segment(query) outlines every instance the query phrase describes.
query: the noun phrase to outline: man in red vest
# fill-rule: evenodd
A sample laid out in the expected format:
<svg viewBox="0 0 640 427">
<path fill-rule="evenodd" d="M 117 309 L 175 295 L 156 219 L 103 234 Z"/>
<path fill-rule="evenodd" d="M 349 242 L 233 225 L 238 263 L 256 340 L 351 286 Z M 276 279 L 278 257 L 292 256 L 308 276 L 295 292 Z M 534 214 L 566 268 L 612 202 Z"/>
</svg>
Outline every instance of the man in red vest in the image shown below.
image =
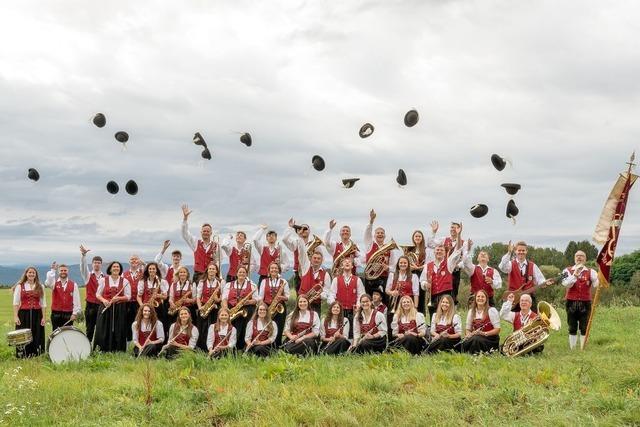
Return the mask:
<svg viewBox="0 0 640 427">
<path fill-rule="evenodd" d="M 386 234 L 384 228 L 378 227 L 373 231 L 373 224 L 377 216 L 373 208 L 370 212 L 370 219 L 364 233 L 364 240 L 366 253 L 365 260 L 368 265 L 371 258 L 385 243 Z M 383 273 L 376 279 L 369 280 L 365 276 L 364 283 L 365 291 L 371 296 L 374 290 L 384 289 L 387 283 L 389 275 L 395 271 L 395 266 L 397 262 L 398 255 L 396 251 L 389 250 L 384 253 L 382 259 L 381 263 L 383 267 Z"/>
<path fill-rule="evenodd" d="M 475 293 L 481 289 L 485 290 L 489 298 L 489 305 L 495 307 L 494 290 L 502 288 L 502 280 L 499 272 L 488 265 L 489 261 L 489 254 L 485 251 L 480 251 L 477 256 L 477 265 L 473 264 L 471 257 L 473 242 L 471 239 L 467 239 L 466 245 L 467 249 L 466 253 L 463 257 L 463 262 L 464 270 L 470 278 L 470 301 L 475 298 Z"/>
<path fill-rule="evenodd" d="M 190 232 L 188 226 L 188 217 L 192 212 L 186 204 L 182 206 L 183 218 L 181 229 L 183 238 L 188 245 L 194 252 L 194 266 L 193 283 L 197 283 L 201 280 L 201 276 L 205 275 L 207 266 L 212 262 L 218 263 L 218 254 L 219 248 L 215 241 L 211 225 L 206 223 L 201 226 L 201 239 L 196 239 Z"/>
<path fill-rule="evenodd" d="M 262 224 L 252 239 L 257 252 L 260 257 L 259 272 L 259 286 L 261 286 L 263 280 L 269 277 L 269 264 L 276 262 L 281 267 L 281 273 L 288 271 L 288 263 L 286 254 L 282 249 L 282 245 L 277 240 L 277 234 L 275 231 L 271 230 L 267 232 L 267 226 Z M 266 245 L 264 244 L 265 232 L 266 234 Z"/>
<path fill-rule="evenodd" d="M 168 265 L 162 261 L 163 256 L 166 251 L 169 247 L 171 243 L 170 239 L 163 242 L 163 246 L 161 250 L 156 256 L 154 260 L 158 265 L 163 279 L 165 279 L 170 286 L 174 281 L 174 274 L 182 263 L 182 254 L 180 250 L 174 250 L 171 252 L 172 264 Z"/>
<path fill-rule="evenodd" d="M 246 233 L 243 231 L 236 231 L 235 240 L 231 234 L 228 239 L 224 239 L 221 245 L 221 248 L 225 253 L 229 260 L 229 268 L 226 277 L 226 282 L 230 282 L 237 279 L 237 269 L 241 266 L 246 267 L 249 273 L 252 266 L 256 264 L 252 252 L 252 245 L 246 242 Z"/>
<path fill-rule="evenodd" d="M 567 268 L 563 271 L 563 276 L 562 285 L 567 288 L 565 296 L 568 326 L 569 332 L 569 345 L 572 350 L 576 348 L 578 327 L 580 331 L 580 337 L 581 349 L 583 349 L 588 321 L 591 309 L 591 291 L 599 285 L 599 281 L 598 276 L 595 270 L 585 266 L 587 259 L 586 254 L 582 251 L 577 251 L 574 256 L 575 265 Z"/>
<path fill-rule="evenodd" d="M 461 232 L 462 228 L 461 222 L 451 222 L 449 233 L 449 236 L 442 238 L 436 238 L 436 234 L 439 228 L 439 223 L 435 220 L 431 222 L 432 235 L 427 241 L 427 246 L 430 248 L 434 248 L 438 245 L 443 245 L 445 249 L 445 256 L 448 257 L 455 249 L 456 243 Z M 451 296 L 453 297 L 455 305 L 459 304 L 457 298 L 459 287 L 462 264 L 461 262 L 456 264 L 451 271 L 452 279 L 452 285 Z"/>
<path fill-rule="evenodd" d="M 86 255 L 90 250 L 81 245 L 80 246 L 81 257 L 80 264 L 80 273 L 85 285 L 86 292 L 85 299 L 86 303 L 85 310 L 85 318 L 87 337 L 92 343 L 99 311 L 103 304 L 97 299 L 96 294 L 99 279 L 105 277 L 101 270 L 103 259 L 99 256 L 93 256 L 90 270 L 86 262 Z"/>
<path fill-rule="evenodd" d="M 513 293 L 510 293 L 500 309 L 500 317 L 513 325 L 513 333 L 528 325 L 538 317 L 537 313 L 531 310 L 532 306 L 532 297 L 528 294 L 521 294 L 519 301 L 520 311 L 516 312 L 511 311 L 515 297 Z M 543 351 L 544 346 L 539 346 L 532 351 L 532 353 L 539 353 Z"/>
<path fill-rule="evenodd" d="M 297 240 L 300 239 L 303 243 L 305 250 L 304 252 L 306 255 L 308 246 L 314 241 L 310 237 L 311 235 L 310 226 L 307 224 L 296 225 L 294 220 L 292 217 L 289 221 L 289 226 L 285 232 L 282 239 L 284 244 L 293 254 L 294 263 L 293 264 L 293 277 L 292 275 L 293 286 L 298 294 L 300 286 L 302 274 L 300 274 L 300 269 L 299 256 L 297 244 Z"/>
<path fill-rule="evenodd" d="M 353 338 L 353 320 L 354 312 L 359 305 L 360 297 L 366 292 L 362 283 L 359 277 L 352 273 L 353 263 L 351 258 L 347 257 L 342 260 L 340 272 L 338 276 L 333 278 L 327 300 L 327 304 L 331 305 L 334 301 L 338 301 L 342 305 L 343 311 L 343 317 L 345 317 L 350 321 L 349 338 Z"/>
<path fill-rule="evenodd" d="M 324 243 L 327 250 L 332 257 L 335 265 L 336 258 L 344 251 L 348 250 L 354 244 L 351 240 L 351 228 L 345 224 L 340 230 L 340 240 L 338 241 L 332 239 L 332 231 L 336 224 L 336 222 L 333 218 L 329 223 L 329 228 L 325 234 Z M 359 251 L 355 251 L 351 256 L 352 262 L 352 274 L 356 274 L 357 267 L 360 263 L 360 257 L 361 255 Z M 334 266 L 336 270 L 341 266 Z"/>
<path fill-rule="evenodd" d="M 51 270 L 46 275 L 45 286 L 52 289 L 51 320 L 53 330 L 68 324 L 73 324 L 77 316 L 81 311 L 80 295 L 78 287 L 68 276 L 68 266 L 64 264 L 58 266 L 56 262 L 52 262 Z"/>
</svg>

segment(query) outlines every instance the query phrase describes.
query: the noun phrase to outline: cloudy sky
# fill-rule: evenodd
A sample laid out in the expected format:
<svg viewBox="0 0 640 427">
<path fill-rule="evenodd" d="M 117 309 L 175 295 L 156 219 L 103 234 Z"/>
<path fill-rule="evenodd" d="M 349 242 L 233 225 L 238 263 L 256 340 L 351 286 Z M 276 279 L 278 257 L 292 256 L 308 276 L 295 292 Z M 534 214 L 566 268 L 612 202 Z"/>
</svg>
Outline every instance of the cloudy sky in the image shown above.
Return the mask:
<svg viewBox="0 0 640 427">
<path fill-rule="evenodd" d="M 378 220 L 399 243 L 408 243 L 413 229 L 427 229 L 431 219 L 439 219 L 444 229 L 452 218 L 464 221 L 465 233 L 480 244 L 522 238 L 536 245 L 551 245 L 563 250 L 568 240 L 589 239 L 613 181 L 639 143 L 640 59 L 640 6 L 637 2 L 563 1 L 360 1 L 338 2 L 298 1 L 122 1 L 94 2 L 63 0 L 51 2 L 25 1 L 3 3 L 0 29 L 0 264 L 59 261 L 76 262 L 80 242 L 108 258 L 124 258 L 133 251 L 152 258 L 166 237 L 185 250 L 179 234 L 181 202 L 191 205 L 193 231 L 206 220 L 225 233 L 238 229 L 253 233 L 260 222 L 282 232 L 290 215 L 322 234 L 331 218 L 351 226 L 359 242 L 371 208 L 378 212 Z M 640 247 L 640 194 L 634 191 L 618 249 L 622 254 Z M 515 226 L 503 215 L 508 198 L 499 183 L 516 181 L 524 186 L 515 198 L 521 212 Z M 135 179 L 141 189 L 137 196 L 107 194 L 104 184 L 115 179 L 122 189 L 128 179 Z M 213 159 L 205 162 L 190 138 L 199 130 L 213 150 Z M 497 173 L 488 160 L 493 152 L 512 159 L 513 167 Z M 481 201 L 490 206 L 489 216 L 479 220 L 470 217 L 468 207 Z M 420 111 L 420 122 L 413 128 L 404 127 L 403 116 L 411 107 Z M 363 140 L 356 132 L 365 121 L 375 124 L 375 135 Z M 321 174 L 310 167 L 313 154 L 322 154 L 328 166 Z M 129 131 L 130 139 L 125 152 L 112 136 L 119 130 Z M 89 119 L 98 110 L 107 116 L 107 126 L 98 130 Z M 405 169 L 410 184 L 401 189 L 394 180 L 399 167 Z M 254 144 L 250 149 L 239 143 L 239 132 L 251 132 Z M 341 178 L 361 177 L 354 189 L 341 189 Z M 42 179 L 36 184 L 25 177 L 29 167 L 38 168 Z"/>
</svg>

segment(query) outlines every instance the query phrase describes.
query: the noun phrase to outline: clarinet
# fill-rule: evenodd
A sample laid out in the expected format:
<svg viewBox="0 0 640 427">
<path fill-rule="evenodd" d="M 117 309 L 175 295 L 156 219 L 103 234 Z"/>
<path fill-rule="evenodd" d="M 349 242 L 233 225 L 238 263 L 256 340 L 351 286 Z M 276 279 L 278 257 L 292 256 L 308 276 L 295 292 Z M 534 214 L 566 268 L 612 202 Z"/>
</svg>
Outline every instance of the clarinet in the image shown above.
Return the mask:
<svg viewBox="0 0 640 427">
<path fill-rule="evenodd" d="M 461 345 L 470 338 L 476 335 L 475 333 L 483 328 L 487 325 L 491 323 L 491 322 L 489 319 L 488 321 L 484 323 L 480 326 L 472 331 L 470 332 L 472 333 L 466 336 L 456 344 L 455 345 L 454 347 Z"/>
<path fill-rule="evenodd" d="M 362 342 L 363 341 L 367 339 L 363 337 L 357 342 L 359 343 L 356 344 L 351 346 L 347 351 L 347 353 L 351 353 L 352 352 L 358 347 L 359 347 Z M 374 329 L 381 325 L 382 323 L 382 321 L 381 321 L 377 323 L 373 329 Z"/>
<path fill-rule="evenodd" d="M 421 324 L 411 328 L 404 333 L 414 330 L 417 332 L 419 328 L 425 325 L 424 321 L 423 323 L 421 323 Z M 389 345 L 392 345 L 396 343 L 400 340 L 400 338 L 396 338 L 389 343 Z"/>
<path fill-rule="evenodd" d="M 335 331 L 331 338 L 335 338 L 336 334 L 340 331 L 343 330 L 344 326 L 348 323 L 348 319 L 344 319 L 342 326 Z M 324 350 L 329 346 L 331 342 L 326 342 L 322 344 L 326 347 L 322 348 L 320 348 L 319 351 L 320 352 Z"/>
<path fill-rule="evenodd" d="M 260 336 L 267 328 L 269 326 L 270 322 L 269 322 L 259 331 L 257 335 L 249 344 L 246 348 L 245 347 L 244 353 L 247 353 L 250 348 L 253 347 L 253 346 Z"/>
</svg>

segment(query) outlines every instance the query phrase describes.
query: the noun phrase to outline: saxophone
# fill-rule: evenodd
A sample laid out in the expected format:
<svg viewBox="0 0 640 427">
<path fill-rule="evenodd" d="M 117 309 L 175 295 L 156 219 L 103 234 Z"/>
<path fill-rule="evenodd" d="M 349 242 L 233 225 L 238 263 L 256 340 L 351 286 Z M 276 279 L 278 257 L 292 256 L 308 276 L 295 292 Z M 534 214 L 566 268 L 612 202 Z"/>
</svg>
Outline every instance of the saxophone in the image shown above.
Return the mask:
<svg viewBox="0 0 640 427">
<path fill-rule="evenodd" d="M 284 306 L 282 302 L 278 302 L 278 298 L 282 296 L 284 291 L 285 280 L 280 278 L 281 283 L 276 294 L 273 299 L 268 309 L 269 314 L 272 318 L 276 313 L 281 314 L 284 312 Z M 265 293 L 267 290 L 265 287 Z M 265 282 L 265 286 L 267 286 L 266 284 Z"/>
<path fill-rule="evenodd" d="M 158 307 L 160 303 L 157 299 L 158 289 L 159 291 L 160 286 L 159 282 L 154 288 L 152 293 L 149 299 L 148 303 L 154 307 L 154 308 L 158 308 Z"/>
<path fill-rule="evenodd" d="M 239 316 L 247 317 L 248 313 L 247 309 L 243 307 L 246 303 L 252 296 L 256 289 L 252 289 L 251 292 L 241 299 L 234 307 L 229 310 L 230 321 L 232 321 Z"/>
<path fill-rule="evenodd" d="M 191 289 L 190 289 L 182 296 L 176 301 L 173 308 L 169 307 L 168 314 L 172 316 L 177 313 L 184 304 L 184 300 L 185 300 L 191 296 Z"/>
<path fill-rule="evenodd" d="M 537 305 L 539 316 L 527 325 L 509 335 L 504 342 L 502 352 L 509 357 L 514 357 L 528 353 L 541 346 L 548 339 L 549 335 L 550 329 L 559 330 L 561 325 L 561 321 L 559 316 L 555 309 L 548 303 L 544 301 L 540 301 Z"/>
<path fill-rule="evenodd" d="M 219 299 L 221 286 L 219 284 L 218 286 L 214 291 L 207 301 L 201 308 L 199 311 L 201 317 L 203 318 L 207 318 L 211 311 L 215 308 L 217 308 L 217 304 L 214 302 L 214 298 L 218 297 Z M 203 286 L 204 288 L 204 283 Z"/>
<path fill-rule="evenodd" d="M 370 258 L 365 267 L 365 278 L 368 280 L 374 280 L 378 278 L 384 273 L 385 260 L 388 264 L 388 260 L 385 256 L 386 252 L 393 250 L 398 249 L 398 246 L 392 238 L 391 241 L 378 249 Z"/>
<path fill-rule="evenodd" d="M 331 272 L 331 277 L 336 277 L 339 273 L 340 265 L 343 259 L 352 255 L 359 251 L 359 250 L 355 243 L 350 240 L 350 246 L 336 257 L 335 257 L 333 265 Z"/>
</svg>

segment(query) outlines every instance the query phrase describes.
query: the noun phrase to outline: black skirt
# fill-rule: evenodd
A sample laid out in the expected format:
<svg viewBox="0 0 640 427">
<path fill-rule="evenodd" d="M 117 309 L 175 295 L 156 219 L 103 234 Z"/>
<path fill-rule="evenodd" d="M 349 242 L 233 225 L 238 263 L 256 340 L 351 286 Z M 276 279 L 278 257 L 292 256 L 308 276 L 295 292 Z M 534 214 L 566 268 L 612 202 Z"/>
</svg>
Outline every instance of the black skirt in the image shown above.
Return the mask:
<svg viewBox="0 0 640 427">
<path fill-rule="evenodd" d="M 127 338 L 126 329 L 131 330 L 131 326 L 127 327 L 126 321 L 127 317 L 127 303 L 117 303 L 111 305 L 107 310 L 103 312 L 103 307 L 100 306 L 94 339 L 94 349 L 98 349 L 103 352 L 115 352 L 120 351 L 125 352 L 127 345 Z"/>
<path fill-rule="evenodd" d="M 273 350 L 273 346 L 272 344 L 270 345 L 254 345 L 247 350 L 246 353 L 249 354 L 255 355 L 261 357 L 266 357 L 270 355 Z"/>
<path fill-rule="evenodd" d="M 458 344 L 460 342 L 460 338 L 442 338 L 432 340 L 426 348 L 426 352 L 431 354 L 436 353 L 442 351 L 458 351 L 460 347 Z"/>
<path fill-rule="evenodd" d="M 41 326 L 42 314 L 42 309 L 20 309 L 18 312 L 18 317 L 20 321 L 21 325 L 16 325 L 15 329 L 31 329 L 33 339 L 31 343 L 27 345 L 22 349 L 16 349 L 16 357 L 21 358 L 30 357 L 34 357 L 44 353 L 45 345 L 45 327 Z"/>
<path fill-rule="evenodd" d="M 199 332 L 199 335 L 196 347 L 204 351 L 208 351 L 206 342 L 210 325 L 214 324 L 217 316 L 218 309 L 213 308 L 205 319 L 200 316 L 199 310 L 197 310 L 197 316 L 194 320 L 194 323 L 197 328 Z"/>
<path fill-rule="evenodd" d="M 427 346 L 426 340 L 424 338 L 411 335 L 406 335 L 399 339 L 395 339 L 390 345 L 390 348 L 403 349 L 414 355 L 422 353 Z"/>
<path fill-rule="evenodd" d="M 283 350 L 288 353 L 303 356 L 314 355 L 317 351 L 318 343 L 317 338 L 313 337 L 305 339 L 298 343 L 296 343 L 293 341 L 289 341 L 284 345 Z"/>
<path fill-rule="evenodd" d="M 461 345 L 462 348 L 461 351 L 466 353 L 477 354 L 483 352 L 488 353 L 486 352 L 497 351 L 499 350 L 499 335 L 489 336 L 475 335 L 465 340 Z"/>
<path fill-rule="evenodd" d="M 142 353 L 138 356 L 139 350 L 137 346 L 134 346 L 133 352 L 134 356 L 138 357 L 157 357 L 157 356 L 163 346 L 160 344 L 148 344 L 143 347 Z"/>
<path fill-rule="evenodd" d="M 236 349 L 234 348 L 226 348 L 221 350 L 220 350 L 213 354 L 209 356 L 212 359 L 219 359 L 223 357 L 231 357 L 236 355 Z"/>
<path fill-rule="evenodd" d="M 328 344 L 324 342 L 319 353 L 321 354 L 336 355 L 345 353 L 347 351 L 351 344 L 346 338 L 342 337 Z"/>
<path fill-rule="evenodd" d="M 372 353 L 380 353 L 386 350 L 387 344 L 387 336 L 380 337 L 371 339 L 361 340 L 352 352 L 357 354 Z"/>
</svg>

